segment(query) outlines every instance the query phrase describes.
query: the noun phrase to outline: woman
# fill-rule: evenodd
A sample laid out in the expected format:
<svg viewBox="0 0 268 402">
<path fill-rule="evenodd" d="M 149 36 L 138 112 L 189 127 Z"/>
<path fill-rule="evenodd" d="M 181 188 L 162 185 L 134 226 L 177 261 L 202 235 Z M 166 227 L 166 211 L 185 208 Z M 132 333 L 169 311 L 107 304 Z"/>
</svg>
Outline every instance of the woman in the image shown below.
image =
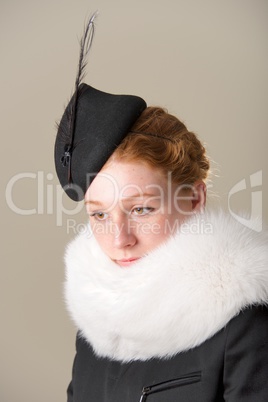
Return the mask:
<svg viewBox="0 0 268 402">
<path fill-rule="evenodd" d="M 69 311 L 78 328 L 76 357 L 74 363 L 72 380 L 68 389 L 68 402 L 195 402 L 225 401 L 232 402 L 267 401 L 268 353 L 268 286 L 266 236 L 247 229 L 220 211 L 205 212 L 206 189 L 205 182 L 209 169 L 209 163 L 203 146 L 194 134 L 188 131 L 184 124 L 161 108 L 147 107 L 143 100 L 136 97 L 106 94 L 84 84 L 78 91 L 78 100 L 74 97 L 67 108 L 60 125 L 55 148 L 56 167 L 60 181 L 68 195 L 76 201 L 84 198 L 89 217 L 89 229 L 72 241 L 66 252 L 66 300 Z M 64 127 L 72 127 L 71 137 L 64 135 Z M 75 124 L 69 124 L 75 112 Z"/>
</svg>

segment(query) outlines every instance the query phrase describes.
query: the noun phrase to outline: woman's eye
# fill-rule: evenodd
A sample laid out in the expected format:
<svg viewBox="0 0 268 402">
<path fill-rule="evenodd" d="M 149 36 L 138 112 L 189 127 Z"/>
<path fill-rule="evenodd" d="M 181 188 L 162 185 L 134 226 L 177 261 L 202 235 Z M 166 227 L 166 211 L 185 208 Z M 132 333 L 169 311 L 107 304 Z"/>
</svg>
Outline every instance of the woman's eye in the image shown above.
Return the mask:
<svg viewBox="0 0 268 402">
<path fill-rule="evenodd" d="M 91 214 L 90 213 L 90 217 L 92 217 L 96 219 L 97 220 L 102 221 L 106 219 L 108 215 L 107 213 L 100 212 L 96 212 Z"/>
<path fill-rule="evenodd" d="M 151 212 L 152 212 L 153 208 L 145 207 L 137 207 L 132 210 L 132 213 L 133 211 L 134 215 L 138 215 L 142 216 L 147 214 Z"/>
</svg>

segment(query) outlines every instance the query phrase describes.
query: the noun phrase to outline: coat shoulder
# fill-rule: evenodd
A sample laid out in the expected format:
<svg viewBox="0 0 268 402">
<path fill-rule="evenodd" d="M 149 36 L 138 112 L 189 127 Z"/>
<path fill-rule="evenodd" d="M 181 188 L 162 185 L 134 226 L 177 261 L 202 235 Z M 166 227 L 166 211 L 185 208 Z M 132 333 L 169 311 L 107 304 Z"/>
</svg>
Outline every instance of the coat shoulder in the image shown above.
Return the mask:
<svg viewBox="0 0 268 402">
<path fill-rule="evenodd" d="M 224 400 L 231 401 L 250 401 L 254 400 L 265 401 L 268 393 L 268 386 L 267 382 L 268 374 L 268 366 L 267 362 L 268 350 L 268 308 L 265 304 L 258 306 L 251 306 L 241 311 L 240 314 L 231 320 L 227 327 L 227 331 L 224 361 L 224 374 L 223 378 L 224 388 Z"/>
<path fill-rule="evenodd" d="M 268 333 L 268 305 L 252 305 L 245 308 L 236 316 L 229 322 L 228 327 L 228 338 L 233 338 L 237 336 L 241 342 L 241 334 L 243 334 L 243 338 L 245 338 L 245 334 L 249 336 L 248 342 L 251 338 L 260 339 L 264 339 L 268 343 L 267 331 Z"/>
</svg>

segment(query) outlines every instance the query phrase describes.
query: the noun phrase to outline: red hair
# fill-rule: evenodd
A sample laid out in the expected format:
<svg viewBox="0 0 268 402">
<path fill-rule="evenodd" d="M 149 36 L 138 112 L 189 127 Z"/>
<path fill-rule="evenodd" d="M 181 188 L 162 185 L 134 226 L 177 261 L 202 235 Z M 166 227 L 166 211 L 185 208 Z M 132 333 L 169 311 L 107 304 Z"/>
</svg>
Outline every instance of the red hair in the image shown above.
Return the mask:
<svg viewBox="0 0 268 402">
<path fill-rule="evenodd" d="M 189 131 L 183 123 L 164 109 L 159 107 L 148 107 L 143 112 L 134 125 L 129 133 L 115 151 L 112 158 L 128 161 L 143 161 L 154 167 L 159 168 L 165 173 L 172 172 L 172 181 L 182 184 L 188 184 L 190 185 L 199 180 L 205 180 L 208 175 L 210 164 L 204 147 L 200 141 L 194 133 Z"/>
</svg>

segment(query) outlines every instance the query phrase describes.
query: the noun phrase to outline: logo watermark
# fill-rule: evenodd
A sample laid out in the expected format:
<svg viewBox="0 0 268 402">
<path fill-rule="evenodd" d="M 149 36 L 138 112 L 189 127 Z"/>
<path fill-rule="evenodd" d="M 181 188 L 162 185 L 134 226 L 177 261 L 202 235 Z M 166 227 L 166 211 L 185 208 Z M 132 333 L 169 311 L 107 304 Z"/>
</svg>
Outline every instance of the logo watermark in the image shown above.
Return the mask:
<svg viewBox="0 0 268 402">
<path fill-rule="evenodd" d="M 117 239 L 125 230 L 128 233 L 134 230 L 136 235 L 156 235 L 165 234 L 167 237 L 176 233 L 187 234 L 213 234 L 213 225 L 202 218 L 194 221 L 187 221 L 180 223 L 178 221 L 171 223 L 167 218 L 162 224 L 154 223 L 153 224 L 136 222 L 133 225 L 133 222 L 129 221 L 125 224 L 124 223 L 120 225 L 113 223 L 106 225 L 93 224 L 93 225 L 82 223 L 77 223 L 75 219 L 67 219 L 67 233 L 74 235 L 84 234 L 86 237 L 90 238 L 94 233 L 97 235 L 103 235 L 107 236 L 111 235 Z"/>
<path fill-rule="evenodd" d="M 16 174 L 7 183 L 5 192 L 6 202 L 11 211 L 18 215 L 24 216 L 39 215 L 56 215 L 56 226 L 62 226 L 64 221 L 64 216 L 73 216 L 79 213 L 84 207 L 83 203 L 73 203 L 73 208 L 68 208 L 64 206 L 63 198 L 65 197 L 64 192 L 60 184 L 55 185 L 51 183 L 54 178 L 52 173 L 46 173 L 42 171 L 38 171 L 37 173 L 27 172 Z M 36 205 L 32 208 L 29 204 L 29 208 L 21 207 L 19 197 L 15 197 L 14 194 L 16 187 L 29 181 L 34 187 L 34 192 L 36 196 Z"/>
<path fill-rule="evenodd" d="M 231 198 L 239 193 L 246 191 L 248 188 L 245 177 L 241 180 L 232 187 L 228 194 L 228 209 L 231 215 L 239 222 L 243 225 L 253 230 L 258 232 L 262 231 L 262 192 L 261 188 L 262 184 L 262 170 L 260 170 L 250 175 L 249 180 L 250 184 L 251 204 L 251 211 L 248 219 L 233 211 L 230 204 Z M 256 191 L 256 186 L 258 188 Z"/>
<path fill-rule="evenodd" d="M 66 196 L 60 184 L 53 184 L 54 176 L 52 173 L 46 173 L 42 171 L 35 172 L 37 173 L 29 172 L 19 173 L 13 176 L 7 183 L 5 193 L 7 206 L 16 214 L 24 216 L 39 215 L 55 215 L 56 223 L 57 226 L 62 226 L 66 224 L 68 233 L 76 233 L 85 230 L 86 225 L 77 223 L 74 217 L 84 209 L 84 202 L 74 202 L 67 206 L 65 204 Z M 228 193 L 228 209 L 230 214 L 239 222 L 243 225 L 259 233 L 262 229 L 262 206 L 262 170 L 260 170 L 240 180 L 232 187 Z M 178 212 L 190 216 L 191 212 L 181 211 L 181 202 L 190 198 L 186 193 L 192 190 L 195 197 L 195 188 L 192 186 L 177 186 L 176 190 L 172 192 L 172 183 L 171 176 L 169 174 L 166 191 L 160 186 L 151 182 L 146 188 L 156 195 L 147 198 L 143 207 L 153 201 L 157 200 L 160 205 L 160 211 L 166 199 L 168 200 L 168 214 L 174 206 Z M 142 196 L 144 191 L 135 184 L 129 184 L 122 188 L 118 188 L 116 180 L 111 177 L 107 177 L 114 189 L 114 197 L 109 208 L 112 209 L 119 201 L 123 212 L 128 213 L 123 201 L 127 197 L 129 189 L 134 189 Z M 233 210 L 231 204 L 232 199 L 238 194 L 243 194 L 244 191 L 247 196 L 250 192 L 250 213 L 248 217 L 243 216 Z M 35 205 L 29 205 L 26 208 L 20 204 L 20 198 L 16 192 L 19 187 L 25 183 L 33 185 L 35 196 Z M 155 232 L 159 229 L 156 227 L 148 227 L 145 225 L 143 230 Z M 186 225 L 187 221 L 182 224 Z"/>
</svg>

